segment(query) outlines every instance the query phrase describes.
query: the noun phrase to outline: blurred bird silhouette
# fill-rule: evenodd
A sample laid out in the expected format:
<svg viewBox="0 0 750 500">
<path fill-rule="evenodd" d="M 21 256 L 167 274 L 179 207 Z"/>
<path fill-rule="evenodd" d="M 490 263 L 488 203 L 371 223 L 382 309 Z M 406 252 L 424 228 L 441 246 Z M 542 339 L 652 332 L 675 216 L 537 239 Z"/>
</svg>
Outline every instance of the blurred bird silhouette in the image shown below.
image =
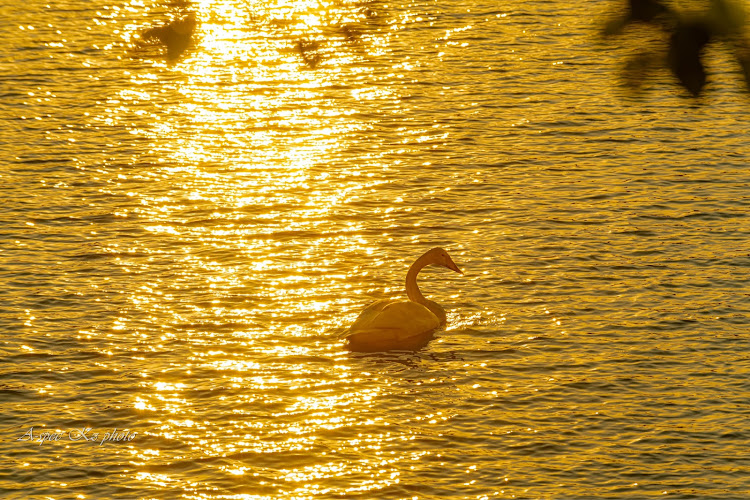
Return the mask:
<svg viewBox="0 0 750 500">
<path fill-rule="evenodd" d="M 347 42 L 354 43 L 358 42 L 360 40 L 361 34 L 360 30 L 353 26 L 348 24 L 343 24 L 345 25 L 340 26 L 340 31 L 343 36 Z"/>
<path fill-rule="evenodd" d="M 190 43 L 197 23 L 195 14 L 191 12 L 186 15 L 175 20 L 165 25 L 148 29 L 141 34 L 141 42 L 136 46 L 157 45 L 164 45 L 167 49 L 167 58 L 171 60 L 178 58 L 187 48 Z"/>
<path fill-rule="evenodd" d="M 723 41 L 728 43 L 740 66 L 747 85 L 750 90 L 750 45 L 743 33 L 745 15 L 741 8 L 728 0 L 712 0 L 710 8 L 701 15 L 689 17 L 678 12 L 658 0 L 629 0 L 625 16 L 611 21 L 605 25 L 603 32 L 606 36 L 620 34 L 628 24 L 640 22 L 653 25 L 663 30 L 669 35 L 666 59 L 666 65 L 681 85 L 694 97 L 699 96 L 706 84 L 708 79 L 703 60 L 705 47 L 715 41 Z M 625 65 L 629 75 L 635 70 L 639 77 L 648 67 L 648 57 L 642 53 Z M 639 85 L 641 78 L 631 78 L 633 86 Z"/>
<path fill-rule="evenodd" d="M 318 51 L 320 44 L 318 41 L 310 41 L 303 39 L 296 42 L 296 48 L 302 58 L 304 63 L 311 69 L 315 69 L 320 62 L 321 57 Z"/>
</svg>

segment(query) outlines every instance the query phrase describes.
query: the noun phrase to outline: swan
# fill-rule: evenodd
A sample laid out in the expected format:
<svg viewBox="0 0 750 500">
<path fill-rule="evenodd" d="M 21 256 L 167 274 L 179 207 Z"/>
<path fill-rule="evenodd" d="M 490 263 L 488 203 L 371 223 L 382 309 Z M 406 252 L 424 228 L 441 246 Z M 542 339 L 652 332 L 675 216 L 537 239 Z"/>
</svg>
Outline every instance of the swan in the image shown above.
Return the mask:
<svg viewBox="0 0 750 500">
<path fill-rule="evenodd" d="M 432 337 L 433 331 L 446 325 L 446 315 L 444 310 L 439 304 L 424 297 L 417 284 L 417 276 L 422 269 L 429 265 L 445 267 L 458 273 L 463 274 L 444 249 L 437 247 L 429 250 L 414 262 L 407 273 L 405 286 L 408 300 L 382 300 L 374 302 L 365 308 L 344 335 L 349 350 L 363 352 L 371 352 L 393 350 L 415 350 L 425 345 Z"/>
</svg>

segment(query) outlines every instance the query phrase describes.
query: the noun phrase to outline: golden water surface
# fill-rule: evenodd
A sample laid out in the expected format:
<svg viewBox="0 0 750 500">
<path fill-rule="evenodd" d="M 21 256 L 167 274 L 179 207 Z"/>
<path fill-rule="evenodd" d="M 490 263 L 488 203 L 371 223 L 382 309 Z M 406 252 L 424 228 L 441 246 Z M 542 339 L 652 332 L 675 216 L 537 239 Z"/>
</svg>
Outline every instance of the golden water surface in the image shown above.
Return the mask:
<svg viewBox="0 0 750 500">
<path fill-rule="evenodd" d="M 700 99 L 690 98 L 665 70 L 656 70 L 634 95 L 617 79 L 628 57 L 642 50 L 659 50 L 659 34 L 638 26 L 606 41 L 597 35 L 604 19 L 624 12 L 619 2 L 374 0 L 285 1 L 0 0 L 0 405 L 0 494 L 1 498 L 172 499 L 746 498 L 750 497 L 750 344 L 750 161 L 748 99 L 737 63 L 719 42 L 707 48 L 709 83 Z M 428 267 L 419 277 L 424 294 L 446 307 L 449 327 L 420 352 L 348 353 L 339 337 L 370 300 L 403 297 L 403 277 L 413 260 L 434 245 L 446 248 L 466 276 Z M 188 48 L 172 60 L 160 44 L 141 44 L 145 32 L 192 14 L 198 22 Z"/>
</svg>

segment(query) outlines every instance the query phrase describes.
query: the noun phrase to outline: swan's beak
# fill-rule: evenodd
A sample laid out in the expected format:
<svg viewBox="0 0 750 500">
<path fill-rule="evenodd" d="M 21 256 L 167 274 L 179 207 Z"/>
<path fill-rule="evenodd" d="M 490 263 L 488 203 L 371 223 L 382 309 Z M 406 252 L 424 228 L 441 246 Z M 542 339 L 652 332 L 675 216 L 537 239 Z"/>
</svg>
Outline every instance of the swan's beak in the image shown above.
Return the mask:
<svg viewBox="0 0 750 500">
<path fill-rule="evenodd" d="M 450 258 L 448 258 L 448 262 L 446 266 L 447 268 L 456 272 L 463 275 L 464 274 Z"/>
</svg>

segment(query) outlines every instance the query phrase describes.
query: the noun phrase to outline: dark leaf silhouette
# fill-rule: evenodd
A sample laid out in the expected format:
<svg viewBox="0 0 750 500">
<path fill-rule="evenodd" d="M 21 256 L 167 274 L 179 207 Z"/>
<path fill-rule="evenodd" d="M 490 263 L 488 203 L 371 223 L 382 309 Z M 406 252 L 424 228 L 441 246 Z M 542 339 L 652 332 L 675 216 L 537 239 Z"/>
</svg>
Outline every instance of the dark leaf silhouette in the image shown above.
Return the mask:
<svg viewBox="0 0 750 500">
<path fill-rule="evenodd" d="M 669 67 L 678 80 L 693 96 L 698 96 L 706 82 L 706 74 L 701 57 L 703 49 L 711 39 L 711 32 L 708 26 L 703 22 L 687 23 L 680 22 L 675 28 L 670 38 L 668 54 L 667 58 Z"/>
</svg>

